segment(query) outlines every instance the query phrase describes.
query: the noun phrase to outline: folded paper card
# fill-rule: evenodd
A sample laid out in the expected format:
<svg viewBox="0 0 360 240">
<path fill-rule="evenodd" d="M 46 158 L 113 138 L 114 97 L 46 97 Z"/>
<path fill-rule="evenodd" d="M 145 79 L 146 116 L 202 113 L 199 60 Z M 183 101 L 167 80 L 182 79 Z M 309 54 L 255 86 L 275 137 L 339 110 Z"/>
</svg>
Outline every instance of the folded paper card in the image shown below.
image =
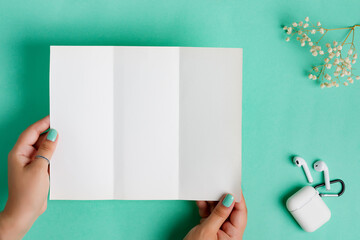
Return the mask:
<svg viewBox="0 0 360 240">
<path fill-rule="evenodd" d="M 223 193 L 229 192 L 234 194 L 238 200 L 241 193 L 241 125 L 242 103 L 242 49 L 226 48 L 150 47 L 74 46 L 51 46 L 50 57 L 50 114 L 51 126 L 59 132 L 58 146 L 51 162 L 50 199 L 84 200 L 107 199 L 182 199 L 192 200 L 218 200 Z"/>
</svg>

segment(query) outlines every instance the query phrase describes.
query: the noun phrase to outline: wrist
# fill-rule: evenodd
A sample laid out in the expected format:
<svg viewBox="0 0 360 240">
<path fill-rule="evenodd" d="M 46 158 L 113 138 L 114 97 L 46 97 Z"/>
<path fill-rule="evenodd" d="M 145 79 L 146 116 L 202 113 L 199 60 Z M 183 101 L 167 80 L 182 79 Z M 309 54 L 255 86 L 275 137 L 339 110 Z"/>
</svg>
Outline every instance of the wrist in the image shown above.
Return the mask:
<svg viewBox="0 0 360 240">
<path fill-rule="evenodd" d="M 5 210 L 1 212 L 0 213 L 0 240 L 15 239 L 20 239 L 24 236 L 27 231 L 27 229 L 23 227 L 21 227 L 20 222 L 15 217 L 10 214 L 8 214 Z"/>
</svg>

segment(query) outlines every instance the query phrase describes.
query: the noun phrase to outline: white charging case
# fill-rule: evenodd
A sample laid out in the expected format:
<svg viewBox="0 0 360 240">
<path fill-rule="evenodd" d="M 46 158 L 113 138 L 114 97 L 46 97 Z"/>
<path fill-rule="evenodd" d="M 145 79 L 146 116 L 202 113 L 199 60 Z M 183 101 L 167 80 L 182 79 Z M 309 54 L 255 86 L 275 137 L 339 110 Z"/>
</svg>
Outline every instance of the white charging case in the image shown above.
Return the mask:
<svg viewBox="0 0 360 240">
<path fill-rule="evenodd" d="M 325 203 L 321 198 L 317 190 L 310 186 L 305 186 L 298 191 L 287 200 L 286 204 L 287 208 L 294 218 L 303 229 L 307 232 L 312 232 L 316 230 L 327 222 L 331 217 L 331 213 L 329 209 Z"/>
</svg>

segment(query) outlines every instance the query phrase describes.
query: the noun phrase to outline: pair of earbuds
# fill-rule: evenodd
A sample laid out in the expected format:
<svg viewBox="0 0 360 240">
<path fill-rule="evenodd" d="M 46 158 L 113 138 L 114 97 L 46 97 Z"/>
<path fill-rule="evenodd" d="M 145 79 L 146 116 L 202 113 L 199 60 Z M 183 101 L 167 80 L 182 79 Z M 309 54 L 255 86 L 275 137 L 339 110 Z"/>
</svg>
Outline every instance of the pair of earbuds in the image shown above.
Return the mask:
<svg viewBox="0 0 360 240">
<path fill-rule="evenodd" d="M 324 172 L 324 178 L 326 190 L 330 190 L 330 184 L 329 171 L 327 166 L 324 161 L 318 160 L 320 161 L 316 161 L 313 166 L 316 171 L 320 172 Z M 313 179 L 310 172 L 306 162 L 303 158 L 297 156 L 293 158 L 293 161 L 298 167 L 302 167 L 304 171 L 309 183 L 313 183 Z"/>
</svg>

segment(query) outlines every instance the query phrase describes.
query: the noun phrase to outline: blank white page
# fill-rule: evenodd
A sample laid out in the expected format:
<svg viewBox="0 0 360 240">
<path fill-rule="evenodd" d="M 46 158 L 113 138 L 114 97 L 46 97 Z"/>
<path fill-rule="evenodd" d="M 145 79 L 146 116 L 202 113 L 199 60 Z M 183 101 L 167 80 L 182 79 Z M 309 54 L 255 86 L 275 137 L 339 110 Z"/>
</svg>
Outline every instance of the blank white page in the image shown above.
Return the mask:
<svg viewBox="0 0 360 240">
<path fill-rule="evenodd" d="M 179 159 L 178 141 L 179 137 L 179 49 L 164 47 L 115 47 L 114 60 L 114 150 L 115 199 L 178 199 Z"/>
<path fill-rule="evenodd" d="M 180 55 L 180 161 L 179 195 L 180 199 L 209 200 L 218 200 L 222 194 L 227 192 L 235 194 L 237 202 L 239 201 L 241 192 L 241 124 L 242 102 L 242 49 L 220 48 L 180 48 Z"/>
<path fill-rule="evenodd" d="M 50 165 L 51 178 L 50 191 L 50 199 L 113 199 L 113 193 L 113 88 L 113 47 L 80 47 L 57 46 L 51 47 L 50 62 L 50 117 L 51 127 L 57 130 L 59 134 L 58 145 Z"/>
</svg>

